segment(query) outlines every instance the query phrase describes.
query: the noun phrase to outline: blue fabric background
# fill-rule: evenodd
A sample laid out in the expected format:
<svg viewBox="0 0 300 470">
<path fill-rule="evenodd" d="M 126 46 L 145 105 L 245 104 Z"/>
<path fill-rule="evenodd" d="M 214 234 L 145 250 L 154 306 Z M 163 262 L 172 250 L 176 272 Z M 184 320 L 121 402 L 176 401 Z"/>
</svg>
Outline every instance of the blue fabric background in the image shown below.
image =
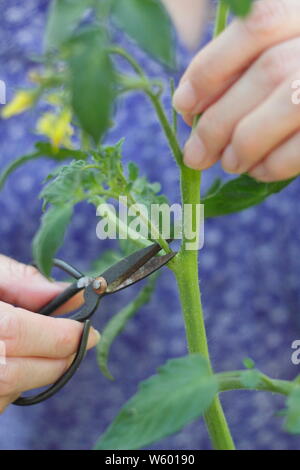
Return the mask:
<svg viewBox="0 0 300 470">
<path fill-rule="evenodd" d="M 300 184 L 297 180 L 284 192 L 271 198 L 261 206 L 236 215 L 207 221 L 205 229 L 205 246 L 200 255 L 200 273 L 210 349 L 216 371 L 240 368 L 244 357 L 252 357 L 260 369 L 276 378 L 293 378 L 300 372 L 299 368 L 291 363 L 291 342 L 300 338 L 300 289 L 299 206 Z M 10 407 L 0 418 L 0 449 L 90 449 L 117 412 L 120 406 L 135 392 L 138 382 L 152 374 L 167 358 L 176 357 L 186 353 L 184 329 L 175 286 L 170 272 L 165 270 L 160 280 L 160 284 L 150 304 L 139 312 L 113 346 L 110 363 L 116 382 L 110 382 L 104 379 L 97 368 L 94 351 L 90 351 L 79 372 L 60 394 L 45 403 L 29 408 Z M 178 174 L 149 102 L 142 95 L 132 95 L 119 102 L 116 117 L 117 124 L 108 137 L 108 142 L 113 142 L 126 135 L 124 148 L 125 160 L 136 160 L 152 181 L 159 180 L 172 203 L 178 201 Z M 43 160 L 25 165 L 11 177 L 0 195 L 0 252 L 28 263 L 31 258 L 31 241 L 39 223 L 41 207 L 36 197 L 41 188 L 41 182 L 53 166 L 52 162 Z M 0 20 L 0 79 L 6 81 L 9 99 L 18 87 L 26 85 L 26 73 L 32 66 L 30 55 L 41 52 L 41 40 L 45 23 L 45 10 L 49 2 L 44 0 L 2 0 Z M 300 449 L 300 437 L 286 435 L 281 429 L 281 418 L 274 415 L 284 404 L 282 397 L 252 392 L 231 392 L 221 396 L 238 449 Z M 80 269 L 85 270 L 91 261 L 99 256 L 105 245 L 95 238 L 97 220 L 94 208 L 85 205 L 79 207 L 60 255 Z M 36 137 L 33 132 L 36 114 L 32 111 L 0 124 L 0 164 L 2 168 L 12 159 L 31 150 Z M 203 423 L 199 420 L 188 426 L 181 432 L 151 447 L 155 449 L 189 449 L 210 448 Z M 122 307 L 134 294 L 133 289 L 107 300 L 94 322 L 100 329 L 108 318 Z M 121 41 L 141 60 L 150 74 L 167 78 L 165 71 L 126 40 Z M 204 173 L 204 190 L 216 175 L 225 177 L 219 166 Z M 191 56 L 180 46 L 178 56 L 181 73 Z M 182 124 L 180 130 L 182 141 L 188 136 L 188 129 Z"/>
</svg>

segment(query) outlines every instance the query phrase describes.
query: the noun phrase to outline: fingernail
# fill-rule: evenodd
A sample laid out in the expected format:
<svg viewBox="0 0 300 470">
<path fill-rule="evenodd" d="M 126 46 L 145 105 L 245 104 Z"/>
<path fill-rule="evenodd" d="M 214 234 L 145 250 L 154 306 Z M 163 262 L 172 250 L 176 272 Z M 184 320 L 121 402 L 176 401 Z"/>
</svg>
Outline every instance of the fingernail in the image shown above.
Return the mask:
<svg viewBox="0 0 300 470">
<path fill-rule="evenodd" d="M 259 165 L 250 172 L 250 175 L 254 178 L 260 180 L 260 179 L 264 179 L 268 178 L 268 174 L 266 168 L 265 169 L 264 165 Z"/>
<path fill-rule="evenodd" d="M 92 328 L 93 333 L 95 337 L 96 343 L 97 344 L 98 344 L 101 338 L 101 335 L 99 331 L 94 328 Z"/>
<path fill-rule="evenodd" d="M 186 143 L 184 150 L 184 163 L 188 166 L 194 169 L 201 169 L 205 161 L 206 157 L 206 150 L 204 145 L 202 141 L 196 133 L 193 133 Z"/>
<path fill-rule="evenodd" d="M 229 172 L 230 173 L 235 173 L 238 169 L 239 164 L 238 159 L 232 145 L 229 145 L 226 149 L 223 155 L 222 160 L 222 165 L 225 171 Z"/>
<path fill-rule="evenodd" d="M 196 92 L 193 86 L 189 80 L 185 80 L 182 84 L 181 83 L 175 92 L 173 98 L 173 106 L 177 111 L 181 113 L 188 112 L 192 111 L 197 103 L 197 97 Z"/>
</svg>

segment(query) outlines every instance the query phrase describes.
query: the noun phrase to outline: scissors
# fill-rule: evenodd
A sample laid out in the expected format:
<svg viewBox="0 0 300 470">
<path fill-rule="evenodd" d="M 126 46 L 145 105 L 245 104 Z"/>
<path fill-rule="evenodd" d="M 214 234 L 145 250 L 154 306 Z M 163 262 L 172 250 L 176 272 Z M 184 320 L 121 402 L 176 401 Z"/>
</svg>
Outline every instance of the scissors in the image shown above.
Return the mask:
<svg viewBox="0 0 300 470">
<path fill-rule="evenodd" d="M 157 256 L 162 248 L 159 244 L 155 243 L 147 247 L 139 250 L 124 258 L 109 268 L 99 276 L 93 278 L 86 276 L 69 264 L 64 261 L 58 259 L 54 259 L 53 265 L 61 269 L 77 280 L 69 286 L 69 287 L 42 308 L 39 314 L 49 316 L 53 314 L 55 310 L 80 291 L 84 290 L 84 303 L 78 312 L 69 317 L 84 324 L 82 334 L 77 352 L 71 365 L 67 371 L 53 384 L 45 390 L 33 396 L 21 396 L 12 403 L 19 406 L 27 406 L 36 404 L 46 400 L 55 394 L 72 378 L 82 361 L 85 355 L 91 324 L 91 318 L 98 308 L 100 300 L 105 296 L 113 294 L 133 285 L 158 270 L 170 261 L 177 253 L 173 251 L 165 255 Z"/>
</svg>

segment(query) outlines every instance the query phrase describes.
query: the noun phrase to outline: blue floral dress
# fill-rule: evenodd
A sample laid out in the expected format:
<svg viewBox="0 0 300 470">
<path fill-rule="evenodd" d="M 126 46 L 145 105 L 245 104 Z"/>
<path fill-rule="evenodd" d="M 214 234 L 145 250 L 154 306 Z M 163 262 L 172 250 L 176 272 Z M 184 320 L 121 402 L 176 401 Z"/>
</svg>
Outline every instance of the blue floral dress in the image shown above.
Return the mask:
<svg viewBox="0 0 300 470">
<path fill-rule="evenodd" d="M 251 357 L 262 371 L 276 378 L 294 378 L 300 369 L 291 362 L 291 343 L 300 337 L 300 287 L 299 206 L 300 182 L 296 181 L 282 193 L 271 198 L 259 207 L 231 216 L 206 221 L 205 244 L 200 253 L 200 274 L 211 355 L 216 371 L 241 368 L 244 357 Z M 42 404 L 27 408 L 9 407 L 0 418 L 0 449 L 89 449 L 111 421 L 122 404 L 135 392 L 139 381 L 151 375 L 166 359 L 186 354 L 187 350 L 182 317 L 172 274 L 165 270 L 160 279 L 159 286 L 151 302 L 139 312 L 113 346 L 109 364 L 116 379 L 113 383 L 102 377 L 96 364 L 95 351 L 90 351 L 76 376 L 57 396 Z M 152 181 L 160 181 L 171 202 L 178 202 L 178 173 L 150 104 L 144 96 L 135 94 L 122 99 L 117 106 L 116 124 L 106 140 L 113 143 L 125 135 L 124 153 L 126 161 L 135 160 Z M 14 173 L 0 195 L 0 252 L 24 262 L 31 260 L 31 242 L 39 223 L 41 205 L 37 198 L 42 181 L 55 163 L 45 160 L 29 163 Z M 49 2 L 44 0 L 0 0 L 0 79 L 6 82 L 9 99 L 14 90 L 27 84 L 25 75 L 33 65 L 29 56 L 41 52 L 41 40 L 45 24 L 45 11 Z M 284 406 L 283 398 L 269 393 L 240 391 L 223 394 L 222 400 L 237 447 L 241 449 L 300 449 L 300 438 L 282 432 L 282 420 L 275 413 Z M 85 271 L 93 259 L 98 258 L 107 245 L 96 238 L 97 219 L 93 206 L 79 205 L 60 256 Z M 1 168 L 16 157 L 31 151 L 35 140 L 34 129 L 36 110 L 0 123 L 0 164 Z M 203 421 L 197 420 L 179 433 L 151 446 L 155 449 L 205 449 L 210 447 Z M 101 330 L 107 320 L 132 298 L 139 287 L 107 299 L 93 322 Z M 122 37 L 123 45 L 129 48 L 143 64 L 149 74 L 164 78 L 168 89 L 168 75 L 162 67 L 148 58 L 129 41 Z M 204 191 L 216 176 L 226 177 L 218 165 L 204 174 Z M 191 57 L 180 45 L 178 51 L 179 77 Z M 180 124 L 180 136 L 183 142 L 189 131 L 185 125 Z M 167 92 L 164 100 L 169 106 L 169 97 Z"/>
</svg>

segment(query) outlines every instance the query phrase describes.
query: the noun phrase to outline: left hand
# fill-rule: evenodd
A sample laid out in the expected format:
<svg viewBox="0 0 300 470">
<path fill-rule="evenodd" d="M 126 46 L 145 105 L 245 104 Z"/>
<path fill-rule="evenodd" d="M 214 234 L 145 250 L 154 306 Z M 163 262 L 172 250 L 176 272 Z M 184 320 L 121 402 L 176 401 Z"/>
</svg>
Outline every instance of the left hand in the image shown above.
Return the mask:
<svg viewBox="0 0 300 470">
<path fill-rule="evenodd" d="M 44 278 L 38 270 L 32 266 L 27 266 L 0 254 L 0 414 L 24 391 L 40 387 L 54 383 L 66 370 L 70 365 L 74 358 L 82 332 L 82 325 L 73 319 L 63 318 L 56 319 L 34 313 L 63 291 L 66 287 L 66 283 L 54 283 Z M 83 302 L 82 293 L 79 293 L 62 306 L 56 313 L 66 313 L 78 308 Z M 91 328 L 87 349 L 96 345 L 100 337 L 95 330 Z"/>
<path fill-rule="evenodd" d="M 292 96 L 300 98 L 300 0 L 258 0 L 254 4 L 252 13 L 244 20 L 236 20 L 217 38 L 210 43 L 195 57 L 183 76 L 174 97 L 174 106 L 189 124 L 197 113 L 204 113 L 185 146 L 184 159 L 187 166 L 198 170 L 208 168 L 220 159 L 225 170 L 230 173 L 248 173 L 259 181 L 268 182 L 287 179 L 300 173 L 300 104 L 293 103 Z M 293 83 L 298 86 L 298 90 L 292 88 Z"/>
</svg>

